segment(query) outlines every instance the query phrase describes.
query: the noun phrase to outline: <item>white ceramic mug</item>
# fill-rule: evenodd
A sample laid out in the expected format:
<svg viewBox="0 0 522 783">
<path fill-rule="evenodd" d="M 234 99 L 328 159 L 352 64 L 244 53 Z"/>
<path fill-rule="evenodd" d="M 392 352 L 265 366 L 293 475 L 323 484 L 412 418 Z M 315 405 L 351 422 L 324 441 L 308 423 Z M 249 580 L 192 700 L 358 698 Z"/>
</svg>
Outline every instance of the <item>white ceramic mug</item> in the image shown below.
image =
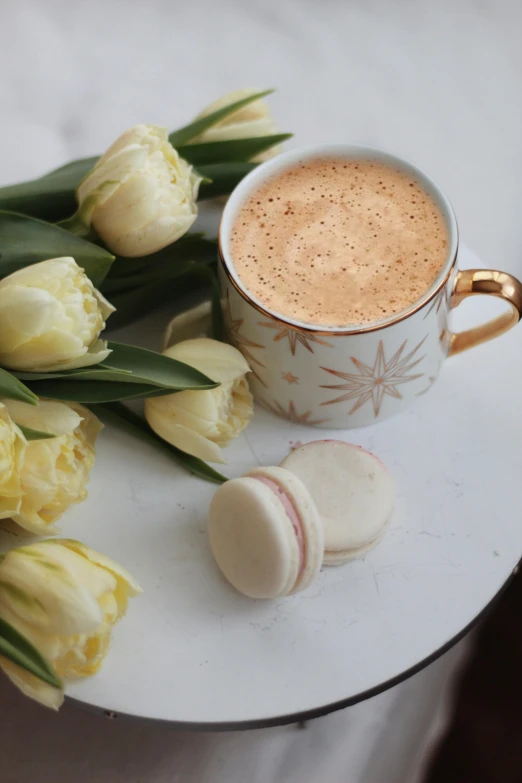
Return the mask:
<svg viewBox="0 0 522 783">
<path fill-rule="evenodd" d="M 291 421 L 327 428 L 344 428 L 368 425 L 401 411 L 431 388 L 445 358 L 499 335 L 515 325 L 522 316 L 522 284 L 509 274 L 491 270 L 457 270 L 458 234 L 456 219 L 447 198 L 432 180 L 412 165 L 390 154 L 368 147 L 341 145 L 312 147 L 282 154 L 256 168 L 235 189 L 225 206 L 219 233 L 220 257 L 219 267 L 228 337 L 244 354 L 252 370 L 250 384 L 256 400 L 265 407 Z M 308 159 L 327 156 L 378 160 L 413 174 L 439 207 L 445 219 L 449 236 L 448 258 L 436 281 L 418 301 L 394 316 L 368 325 L 340 328 L 308 325 L 282 315 L 265 306 L 245 289 L 235 269 L 230 250 L 230 236 L 238 210 L 248 196 L 273 175 Z M 451 310 L 465 298 L 477 294 L 490 295 L 504 299 L 511 306 L 503 315 L 476 328 L 457 334 L 451 332 L 448 321 Z"/>
</svg>

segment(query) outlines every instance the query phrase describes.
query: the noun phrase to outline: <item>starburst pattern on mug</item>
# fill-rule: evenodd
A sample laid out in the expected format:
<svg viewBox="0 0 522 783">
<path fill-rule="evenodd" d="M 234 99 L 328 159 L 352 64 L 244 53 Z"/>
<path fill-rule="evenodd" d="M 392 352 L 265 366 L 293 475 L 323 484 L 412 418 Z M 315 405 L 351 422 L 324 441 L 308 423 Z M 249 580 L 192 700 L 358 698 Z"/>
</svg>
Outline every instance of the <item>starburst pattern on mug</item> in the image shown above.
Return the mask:
<svg viewBox="0 0 522 783">
<path fill-rule="evenodd" d="M 259 322 L 259 325 L 268 328 L 278 330 L 272 341 L 276 342 L 284 339 L 288 339 L 289 344 L 292 355 L 296 353 L 297 344 L 303 345 L 309 352 L 314 353 L 311 343 L 319 344 L 328 347 L 333 347 L 331 344 L 310 333 L 305 333 L 274 321 Z"/>
<path fill-rule="evenodd" d="M 253 354 L 251 349 L 266 349 L 263 345 L 253 342 L 242 333 L 242 328 L 244 323 L 244 319 L 233 319 L 231 309 L 229 292 L 227 291 L 224 313 L 224 318 L 226 327 L 230 341 L 243 355 L 247 361 L 253 375 L 262 385 L 266 387 L 266 383 L 260 376 L 258 371 L 254 365 L 261 368 L 265 368 L 265 365 Z"/>
<path fill-rule="evenodd" d="M 438 314 L 443 304 L 446 305 L 449 303 L 449 291 L 446 285 L 444 285 L 434 298 L 429 308 L 426 312 L 423 320 L 425 320 L 433 311 L 435 308 L 436 314 Z"/>
<path fill-rule="evenodd" d="M 259 400 L 260 404 L 266 409 L 278 416 L 287 420 L 293 423 L 307 425 L 320 425 L 328 421 L 328 418 L 317 420 L 310 419 L 312 412 L 311 410 L 302 413 L 298 413 L 292 400 L 289 402 L 288 409 L 286 409 L 278 402 L 274 400 L 273 404 L 271 404 L 265 400 Z"/>
<path fill-rule="evenodd" d="M 295 376 L 290 372 L 282 372 L 282 379 L 287 381 L 289 385 L 295 384 L 299 384 L 299 377 Z"/>
<path fill-rule="evenodd" d="M 369 401 L 372 402 L 375 418 L 379 415 L 383 400 L 386 395 L 396 398 L 401 399 L 402 395 L 397 387 L 422 377 L 424 373 L 410 374 L 412 369 L 421 362 L 425 355 L 415 358 L 418 351 L 426 339 L 426 337 L 407 354 L 403 355 L 407 343 L 406 339 L 392 357 L 387 361 L 385 355 L 383 341 L 379 341 L 376 357 L 373 366 L 368 365 L 353 357 L 350 358 L 357 369 L 357 373 L 345 373 L 324 367 L 320 368 L 346 382 L 338 385 L 325 385 L 320 387 L 347 392 L 334 399 L 320 403 L 324 406 L 355 399 L 355 403 L 350 410 L 349 414 L 353 413 Z"/>
</svg>

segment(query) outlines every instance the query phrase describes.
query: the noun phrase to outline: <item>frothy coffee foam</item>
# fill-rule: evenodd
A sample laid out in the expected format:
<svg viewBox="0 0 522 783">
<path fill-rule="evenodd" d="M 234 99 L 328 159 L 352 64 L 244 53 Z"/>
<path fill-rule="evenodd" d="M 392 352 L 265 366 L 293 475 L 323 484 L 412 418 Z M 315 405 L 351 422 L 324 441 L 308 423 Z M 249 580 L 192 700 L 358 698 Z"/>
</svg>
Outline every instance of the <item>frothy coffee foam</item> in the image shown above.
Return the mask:
<svg viewBox="0 0 522 783">
<path fill-rule="evenodd" d="M 236 270 L 245 288 L 264 304 L 282 315 L 314 325 L 344 326 L 368 324 L 394 315 L 414 304 L 432 285 L 445 264 L 448 250 L 448 234 L 443 216 L 437 206 L 416 180 L 406 173 L 379 162 L 357 159 L 325 158 L 307 161 L 276 175 L 260 187 L 240 208 L 231 234 L 231 251 Z"/>
</svg>

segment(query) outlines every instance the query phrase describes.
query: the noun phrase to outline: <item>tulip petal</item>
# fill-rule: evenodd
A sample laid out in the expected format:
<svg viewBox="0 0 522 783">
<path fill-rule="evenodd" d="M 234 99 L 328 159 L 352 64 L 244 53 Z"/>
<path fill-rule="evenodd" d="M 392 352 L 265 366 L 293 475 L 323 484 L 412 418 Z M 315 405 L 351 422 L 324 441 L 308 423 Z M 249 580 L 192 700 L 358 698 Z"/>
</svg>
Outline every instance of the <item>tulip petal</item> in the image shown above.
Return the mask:
<svg viewBox="0 0 522 783">
<path fill-rule="evenodd" d="M 199 392 L 186 391 L 145 400 L 145 416 L 149 417 L 149 411 L 156 411 L 158 424 L 161 418 L 172 424 L 177 424 L 196 431 L 204 437 L 213 440 L 218 433 L 217 426 L 221 411 L 226 408 L 229 396 L 229 390 L 221 386 L 217 389 L 207 392 Z"/>
<path fill-rule="evenodd" d="M 212 324 L 212 305 L 210 301 L 205 301 L 200 304 L 190 309 L 183 312 L 171 319 L 165 330 L 163 340 L 163 351 L 179 342 L 200 337 L 207 337 L 211 330 Z"/>
<path fill-rule="evenodd" d="M 233 381 L 251 370 L 244 356 L 234 347 L 228 344 L 208 338 L 197 338 L 173 345 L 164 352 L 167 356 L 184 362 L 204 373 L 214 381 L 224 383 Z"/>
<path fill-rule="evenodd" d="M 17 349 L 29 340 L 43 334 L 52 327 L 61 314 L 59 302 L 47 291 L 37 288 L 22 287 L 15 284 L 0 290 L 0 357 L 5 354 L 8 358 L 10 352 Z M 3 282 L 10 280 L 8 276 Z"/>
<path fill-rule="evenodd" d="M 54 710 L 58 710 L 62 704 L 64 699 L 64 695 L 63 690 L 51 686 L 41 680 L 5 658 L 0 656 L 0 666 L 16 687 L 18 687 L 23 694 L 45 706 Z"/>
<path fill-rule="evenodd" d="M 175 423 L 172 419 L 162 413 L 149 404 L 153 400 L 146 400 L 145 413 L 148 423 L 157 434 L 172 445 L 187 453 L 206 461 L 220 463 L 226 462 L 220 447 L 196 431 L 180 424 Z M 193 394 L 200 394 L 199 391 Z"/>
<path fill-rule="evenodd" d="M 116 582 L 112 575 L 90 564 L 79 555 L 64 548 L 53 546 L 51 542 L 45 541 L 9 551 L 2 562 L 0 572 L 0 607 L 5 601 L 20 620 L 42 631 L 58 634 L 72 635 L 91 632 L 97 628 L 104 619 L 97 600 L 102 594 L 114 589 Z"/>
<path fill-rule="evenodd" d="M 83 222 L 88 226 L 91 222 L 93 212 L 97 206 L 102 205 L 117 191 L 121 184 L 129 178 L 144 165 L 147 157 L 147 149 L 140 145 L 134 143 L 115 152 L 109 156 L 107 152 L 103 157 L 79 185 L 77 191 L 77 196 L 80 206 L 79 214 Z"/>
<path fill-rule="evenodd" d="M 158 149 L 163 144 L 168 141 L 168 131 L 166 127 L 152 125 L 138 124 L 130 128 L 118 137 L 98 160 L 96 166 L 99 167 L 117 153 L 133 145 L 138 145 L 146 148 L 151 151 Z"/>
<path fill-rule="evenodd" d="M 61 545 L 85 558 L 96 565 L 100 566 L 111 573 L 118 579 L 124 582 L 128 590 L 130 596 L 135 596 L 142 593 L 143 590 L 128 570 L 123 567 L 110 558 L 96 551 L 79 541 L 72 539 L 59 539 L 55 542 Z"/>
<path fill-rule="evenodd" d="M 112 307 L 94 287 L 83 271 L 72 258 L 65 257 L 41 262 L 21 269 L 0 281 L 0 364 L 11 369 L 23 371 L 51 371 L 92 365 L 101 361 L 108 356 L 107 344 L 99 341 L 99 336 L 105 325 L 105 319 L 113 311 Z"/>
<path fill-rule="evenodd" d="M 158 175 L 158 168 L 150 171 L 139 171 L 118 188 L 108 201 L 98 205 L 93 215 L 92 222 L 99 235 L 105 238 L 110 237 L 110 248 L 118 254 L 127 257 L 134 257 L 151 254 L 174 242 L 187 232 L 197 217 L 196 203 L 187 201 L 186 187 L 194 187 L 189 178 L 183 187 L 172 186 L 169 174 L 162 182 Z M 166 175 L 168 170 L 165 165 L 163 170 Z"/>
<path fill-rule="evenodd" d="M 73 432 L 81 423 L 81 416 L 67 404 L 51 400 L 40 400 L 36 406 L 13 400 L 5 400 L 5 405 L 11 417 L 16 423 L 28 428 L 45 432 L 58 436 Z"/>
<path fill-rule="evenodd" d="M 6 405 L 0 402 L 0 519 L 9 519 L 20 510 L 22 490 L 21 486 L 20 473 L 27 447 L 27 441 L 9 415 Z"/>
<path fill-rule="evenodd" d="M 238 122 L 211 127 L 204 132 L 204 142 L 211 142 L 231 140 L 247 138 L 256 138 L 266 136 L 276 135 L 280 131 L 274 120 L 269 118 L 261 118 L 242 122 Z"/>
<path fill-rule="evenodd" d="M 117 310 L 105 297 L 101 292 L 94 288 L 94 295 L 99 305 L 101 312 L 104 321 L 113 313 Z"/>
</svg>

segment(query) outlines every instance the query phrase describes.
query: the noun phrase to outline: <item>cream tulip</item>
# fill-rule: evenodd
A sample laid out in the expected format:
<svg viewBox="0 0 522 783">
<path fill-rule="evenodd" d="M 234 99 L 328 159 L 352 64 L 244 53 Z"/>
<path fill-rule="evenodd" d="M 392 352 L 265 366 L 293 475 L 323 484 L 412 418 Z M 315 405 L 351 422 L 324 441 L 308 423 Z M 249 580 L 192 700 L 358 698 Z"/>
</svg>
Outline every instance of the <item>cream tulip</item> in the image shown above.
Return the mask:
<svg viewBox="0 0 522 783">
<path fill-rule="evenodd" d="M 40 534 L 54 533 L 57 529 L 54 524 L 71 505 L 83 501 L 87 496 L 86 484 L 95 461 L 95 442 L 102 425 L 95 415 L 81 405 L 47 400 L 42 400 L 35 406 L 12 400 L 3 400 L 2 409 L 9 414 L 10 420 L 24 427 L 55 435 L 48 439 L 30 441 L 20 448 L 23 454 L 17 459 L 14 455 L 10 461 L 17 467 L 13 471 L 12 485 L 4 488 L 0 479 L 0 517 L 10 517 L 20 526 L 33 533 Z M 15 454 L 16 440 L 10 451 Z"/>
<path fill-rule="evenodd" d="M 163 351 L 176 343 L 195 338 L 206 337 L 211 333 L 212 325 L 212 305 L 209 299 L 173 317 L 167 325 L 163 337 Z"/>
<path fill-rule="evenodd" d="M 211 462 L 225 462 L 221 447 L 236 437 L 248 424 L 253 414 L 253 400 L 245 376 L 249 369 L 247 362 L 240 352 L 232 346 L 207 338 L 199 338 L 178 343 L 165 350 L 163 354 L 194 367 L 221 385 L 211 390 L 184 391 L 165 396 L 150 398 L 145 401 L 145 415 L 150 426 L 160 437 L 186 453 Z"/>
<path fill-rule="evenodd" d="M 65 370 L 93 365 L 105 360 L 110 353 L 106 343 L 98 338 L 105 325 L 105 320 L 115 309 L 94 287 L 84 271 L 76 263 L 73 258 L 65 257 L 43 261 L 21 269 L 0 280 L 0 366 L 16 371 L 43 372 Z"/>
<path fill-rule="evenodd" d="M 130 574 L 116 563 L 79 542 L 65 539 L 52 539 L 12 550 L 0 559 L 0 615 L 28 639 L 54 667 L 60 678 L 81 677 L 90 676 L 99 670 L 108 649 L 112 627 L 126 612 L 128 599 L 140 593 L 141 589 Z M 58 709 L 63 700 L 63 693 L 38 679 L 7 659 L 0 656 L 0 666 L 13 682 L 26 695 L 51 708 Z"/>
<path fill-rule="evenodd" d="M 122 256 L 133 257 L 149 255 L 174 242 L 187 232 L 196 219 L 197 213 L 196 200 L 201 179 L 171 145 L 165 128 L 148 125 L 138 125 L 129 129 L 115 141 L 77 188 L 78 215 L 85 226 L 92 227 L 114 253 Z"/>
<path fill-rule="evenodd" d="M 262 99 L 258 99 L 225 117 L 193 139 L 188 143 L 202 143 L 268 136 L 278 134 L 280 131 L 275 121 L 272 117 L 267 103 Z M 197 119 L 223 108 L 230 104 L 259 92 L 259 90 L 252 88 L 243 88 L 224 95 L 209 105 L 198 115 Z M 274 156 L 281 151 L 281 147 L 277 144 L 254 158 L 254 160 L 262 161 Z"/>
<path fill-rule="evenodd" d="M 20 474 L 27 446 L 27 441 L 18 427 L 11 418 L 5 405 L 0 401 L 0 519 L 9 518 L 18 511 L 22 492 Z"/>
</svg>

